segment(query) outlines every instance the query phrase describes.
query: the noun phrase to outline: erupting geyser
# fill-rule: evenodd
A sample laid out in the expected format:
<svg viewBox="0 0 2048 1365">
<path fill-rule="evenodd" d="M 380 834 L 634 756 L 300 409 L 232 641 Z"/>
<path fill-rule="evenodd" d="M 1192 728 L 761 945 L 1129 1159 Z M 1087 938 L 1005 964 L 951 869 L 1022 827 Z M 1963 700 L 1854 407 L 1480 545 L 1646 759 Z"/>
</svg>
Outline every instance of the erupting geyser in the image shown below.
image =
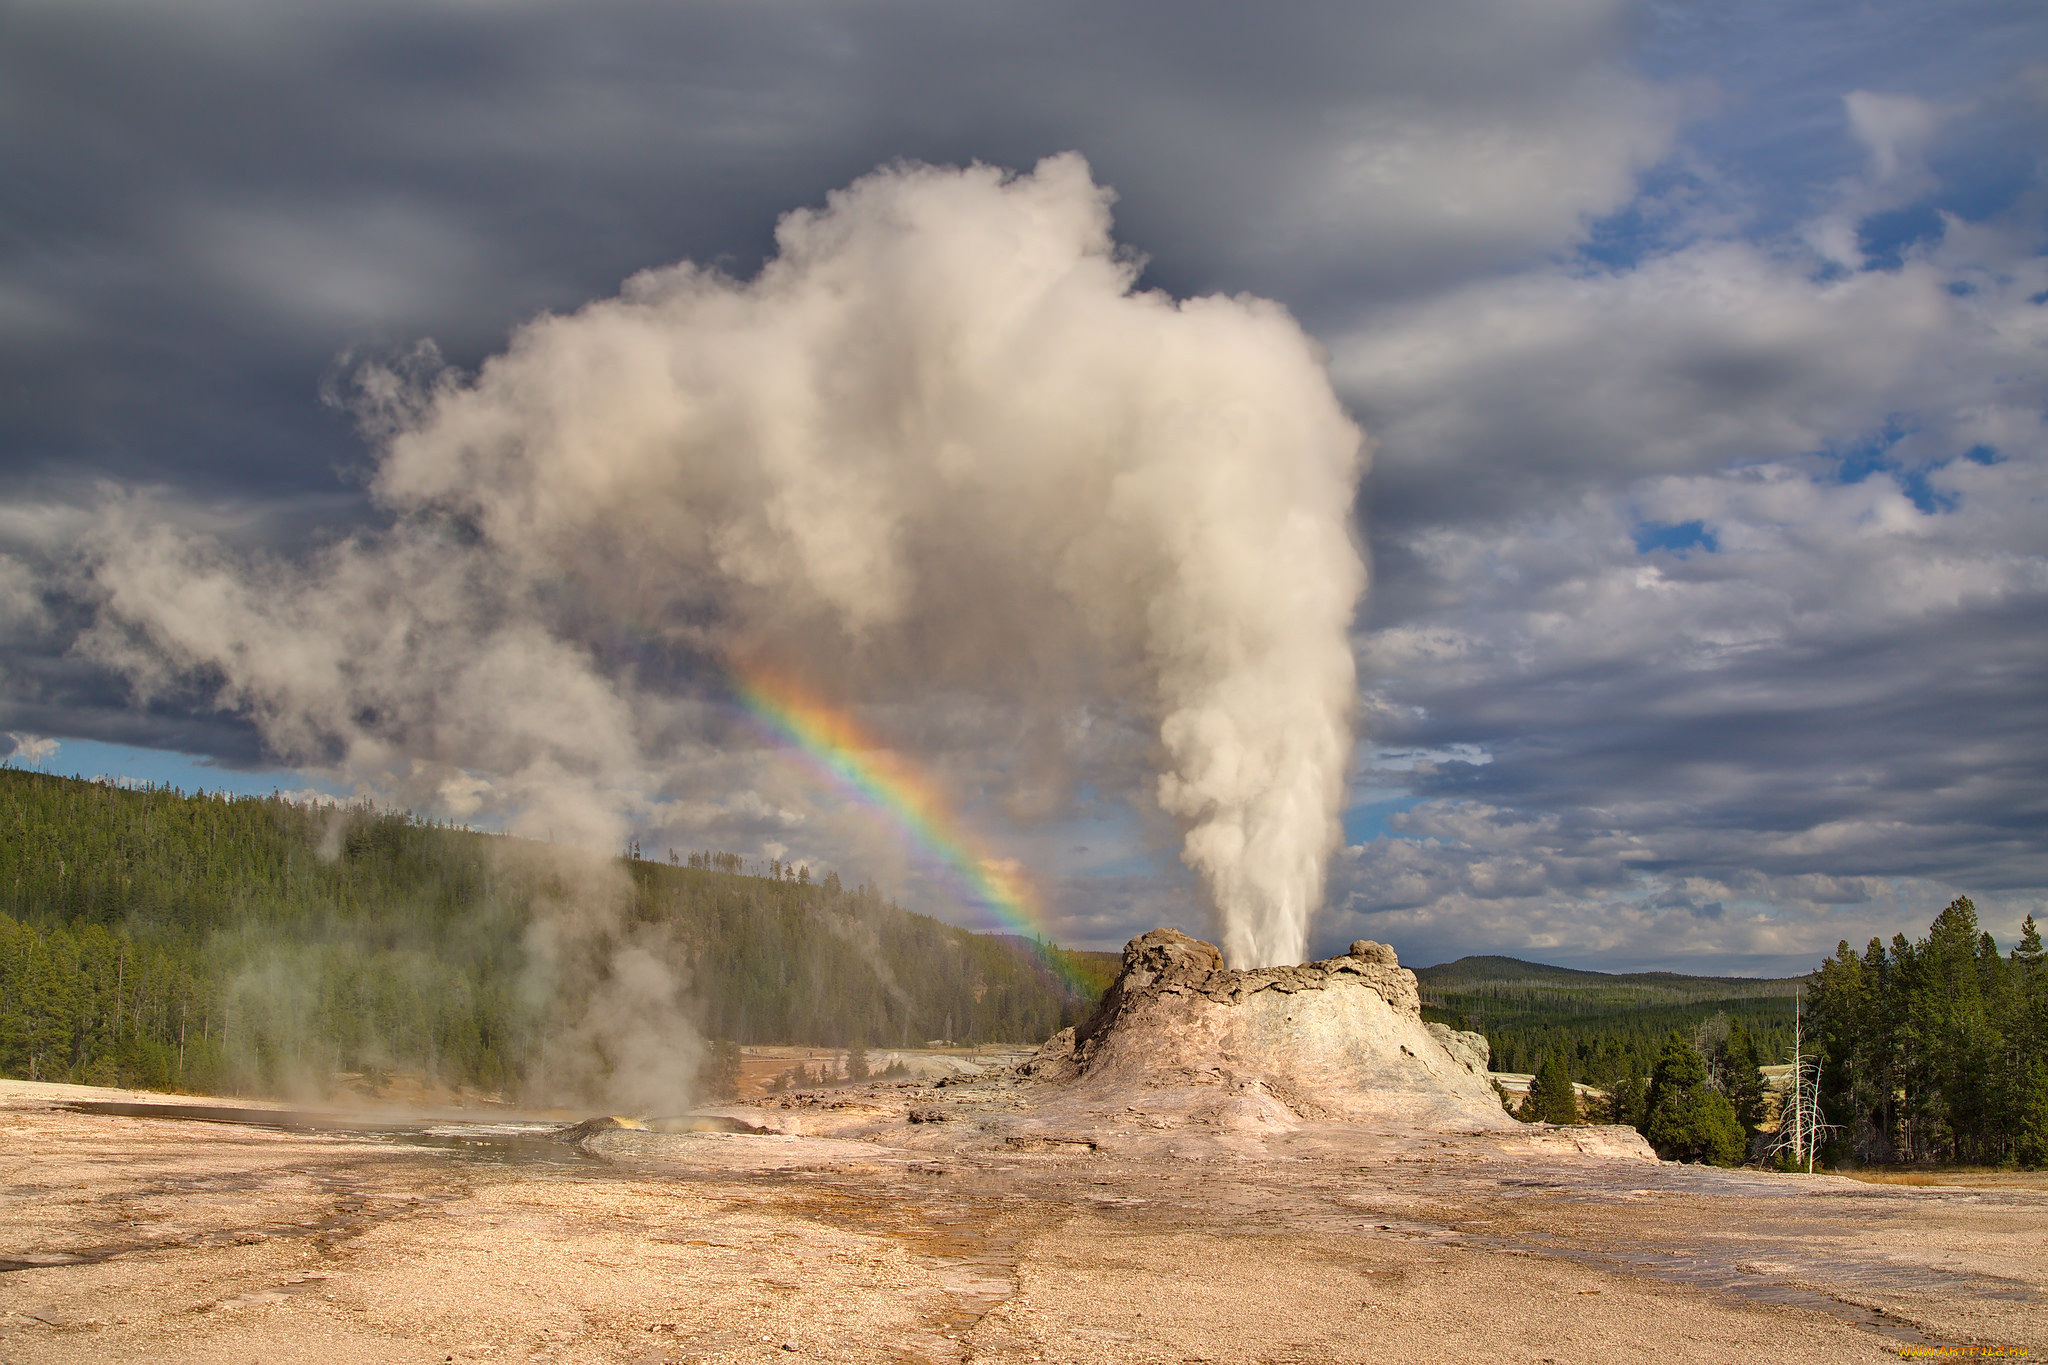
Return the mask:
<svg viewBox="0 0 2048 1365">
<path fill-rule="evenodd" d="M 832 688 L 837 701 L 947 717 L 941 748 L 1001 756 L 998 796 L 1023 817 L 1056 811 L 1078 783 L 1153 802 L 1173 820 L 1219 914 L 1223 954 L 1238 967 L 1299 961 L 1335 844 L 1356 693 L 1348 630 L 1365 575 L 1350 519 L 1364 442 L 1334 395 L 1316 345 L 1278 304 L 1242 296 L 1179 300 L 1135 287 L 1141 265 L 1111 239 L 1110 194 L 1071 153 L 1017 176 L 992 168 L 888 167 L 780 221 L 777 256 L 747 281 L 685 263 L 634 276 L 617 297 L 529 322 L 473 376 L 456 375 L 424 348 L 406 365 L 361 372 L 362 411 L 382 448 L 373 490 L 389 521 L 292 564 L 244 564 L 135 503 L 115 503 L 92 549 L 102 610 L 93 649 L 146 684 L 177 675 L 210 677 L 288 758 L 331 765 L 384 798 L 609 852 L 673 808 L 675 792 L 715 799 L 736 773 L 712 728 L 691 722 L 705 661 L 762 662 Z"/>
</svg>

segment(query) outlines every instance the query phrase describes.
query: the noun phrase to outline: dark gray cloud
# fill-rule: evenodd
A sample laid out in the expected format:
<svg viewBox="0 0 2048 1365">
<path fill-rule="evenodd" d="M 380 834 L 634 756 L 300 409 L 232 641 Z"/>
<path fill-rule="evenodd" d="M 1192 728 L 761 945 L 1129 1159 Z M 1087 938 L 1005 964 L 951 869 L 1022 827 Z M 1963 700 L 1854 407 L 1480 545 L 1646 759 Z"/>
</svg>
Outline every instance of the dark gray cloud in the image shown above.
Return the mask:
<svg viewBox="0 0 2048 1365">
<path fill-rule="evenodd" d="M 1649 98 L 1611 64 L 1621 25 L 1610 4 L 1548 12 L 1470 0 L 1422 18 L 1403 6 L 1313 5 L 1257 16 L 1237 6 L 763 5 L 212 5 L 179 9 L 96 3 L 14 7 L 0 64 L 0 169 L 10 187 L 9 232 L 0 252 L 0 345 L 7 347 L 6 476 L 104 471 L 241 493 L 323 486 L 361 455 L 346 424 L 308 399 L 340 351 L 434 336 L 454 358 L 475 361 L 526 315 L 607 294 L 630 272 L 686 257 L 749 273 L 768 251 L 774 218 L 893 158 L 1028 166 L 1046 154 L 1077 148 L 1121 194 L 1122 231 L 1177 291 L 1257 289 L 1312 311 L 1332 306 L 1331 281 L 1424 279 L 1550 246 L 1627 195 L 1630 164 L 1654 152 L 1657 134 L 1616 118 Z M 1529 156 L 1555 163 L 1532 183 L 1495 184 Z"/>
</svg>

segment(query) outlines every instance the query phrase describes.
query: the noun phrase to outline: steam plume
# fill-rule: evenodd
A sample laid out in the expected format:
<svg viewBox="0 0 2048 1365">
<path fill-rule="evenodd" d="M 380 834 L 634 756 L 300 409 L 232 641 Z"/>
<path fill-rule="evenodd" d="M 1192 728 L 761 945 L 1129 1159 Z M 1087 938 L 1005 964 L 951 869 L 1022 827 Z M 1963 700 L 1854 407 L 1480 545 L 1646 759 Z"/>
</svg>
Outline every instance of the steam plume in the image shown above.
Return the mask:
<svg viewBox="0 0 2048 1365">
<path fill-rule="evenodd" d="M 889 167 L 780 222 L 777 256 L 747 282 L 683 264 L 634 276 L 618 297 L 528 323 L 472 378 L 420 364 L 365 372 L 363 386 L 383 451 L 373 490 L 393 523 L 293 564 L 242 565 L 117 506 L 98 541 L 102 623 L 93 646 L 145 685 L 207 670 L 283 752 L 377 775 L 400 799 L 504 817 L 518 831 L 614 849 L 673 773 L 689 690 L 606 653 L 622 626 L 680 658 L 771 661 L 859 703 L 965 698 L 990 716 L 1023 717 L 1033 750 L 1018 782 L 1088 766 L 1077 714 L 1145 736 L 1142 762 L 1087 777 L 1148 796 L 1180 826 L 1183 856 L 1213 895 L 1227 956 L 1239 966 L 1300 959 L 1336 832 L 1355 687 L 1347 630 L 1364 575 L 1347 516 L 1362 463 L 1362 439 L 1335 399 L 1314 344 L 1279 306 L 1248 297 L 1176 300 L 1134 290 L 1137 265 L 1112 244 L 1108 194 L 1071 153 L 1015 177 L 990 168 Z"/>
</svg>

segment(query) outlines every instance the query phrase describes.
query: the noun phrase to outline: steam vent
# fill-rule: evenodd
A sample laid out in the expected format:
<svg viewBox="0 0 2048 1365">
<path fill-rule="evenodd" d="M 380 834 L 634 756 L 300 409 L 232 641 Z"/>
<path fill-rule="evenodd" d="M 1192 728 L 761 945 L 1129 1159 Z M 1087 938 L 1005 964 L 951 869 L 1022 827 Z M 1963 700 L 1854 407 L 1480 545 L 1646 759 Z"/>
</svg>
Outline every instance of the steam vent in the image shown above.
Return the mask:
<svg viewBox="0 0 2048 1365">
<path fill-rule="evenodd" d="M 1519 1127 L 1505 1114 L 1484 1070 L 1454 1056 L 1422 1022 L 1416 980 L 1387 945 L 1361 940 L 1345 956 L 1294 966 L 1235 971 L 1226 968 L 1217 947 L 1171 929 L 1156 929 L 1127 944 L 1120 974 L 1087 1024 L 1052 1039 L 1027 1066 L 1034 1079 L 1069 1082 L 1068 1104 L 1101 1112 L 1112 1108 L 1211 1127 L 1255 1131 L 1297 1127 L 1302 1120 L 1367 1121 L 1393 1129 L 1468 1132 Z"/>
</svg>

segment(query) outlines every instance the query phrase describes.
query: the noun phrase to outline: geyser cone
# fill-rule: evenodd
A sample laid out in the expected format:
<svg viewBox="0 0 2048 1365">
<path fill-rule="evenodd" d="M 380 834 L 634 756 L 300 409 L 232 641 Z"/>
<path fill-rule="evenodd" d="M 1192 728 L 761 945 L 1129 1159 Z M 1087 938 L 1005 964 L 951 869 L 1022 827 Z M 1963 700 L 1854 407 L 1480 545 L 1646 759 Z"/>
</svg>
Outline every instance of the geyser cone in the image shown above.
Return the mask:
<svg viewBox="0 0 2048 1365">
<path fill-rule="evenodd" d="M 1132 940 L 1124 951 L 1122 970 L 1093 1017 L 1069 1041 L 1057 1040 L 1032 1064 L 1039 1075 L 1072 1078 L 1075 1101 L 1092 1108 L 1176 1110 L 1189 1122 L 1239 1129 L 1286 1128 L 1306 1120 L 1371 1121 L 1402 1129 L 1465 1131 L 1513 1128 L 1484 1072 L 1453 1057 L 1422 1023 L 1416 979 L 1385 945 L 1360 941 L 1344 956 L 1291 967 L 1227 970 L 1218 948 L 1172 929 L 1158 929 Z"/>
</svg>

